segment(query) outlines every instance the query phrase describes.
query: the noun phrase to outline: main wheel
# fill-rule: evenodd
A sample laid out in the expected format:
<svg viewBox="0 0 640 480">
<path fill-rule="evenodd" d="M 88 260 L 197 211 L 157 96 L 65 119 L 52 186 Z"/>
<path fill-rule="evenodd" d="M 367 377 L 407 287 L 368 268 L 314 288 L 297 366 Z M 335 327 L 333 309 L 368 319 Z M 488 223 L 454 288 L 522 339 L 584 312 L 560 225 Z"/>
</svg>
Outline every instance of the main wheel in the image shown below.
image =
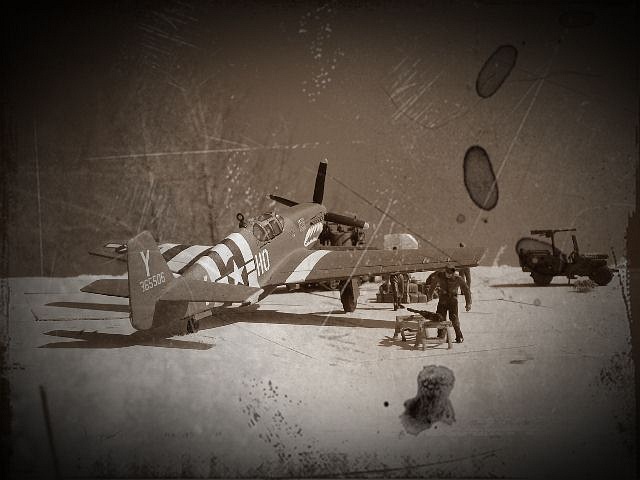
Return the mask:
<svg viewBox="0 0 640 480">
<path fill-rule="evenodd" d="M 597 269 L 589 275 L 589 278 L 596 283 L 601 286 L 605 286 L 610 282 L 613 277 L 613 273 L 606 266 L 602 266 Z"/>
<path fill-rule="evenodd" d="M 545 286 L 549 285 L 554 277 L 551 275 L 543 274 L 535 272 L 532 272 L 531 276 L 532 276 L 533 280 L 536 285 Z"/>
<path fill-rule="evenodd" d="M 351 282 L 348 282 L 343 291 L 342 289 L 340 296 L 343 307 L 345 312 L 352 312 L 356 310 L 357 304 L 357 300 L 354 293 Z"/>
<path fill-rule="evenodd" d="M 193 317 L 189 317 L 186 324 L 186 330 L 187 334 L 197 333 L 199 330 L 199 320 L 198 320 Z"/>
<path fill-rule="evenodd" d="M 352 231 L 342 232 L 334 236 L 332 243 L 332 245 L 337 246 L 351 246 L 356 245 L 352 241 Z"/>
</svg>

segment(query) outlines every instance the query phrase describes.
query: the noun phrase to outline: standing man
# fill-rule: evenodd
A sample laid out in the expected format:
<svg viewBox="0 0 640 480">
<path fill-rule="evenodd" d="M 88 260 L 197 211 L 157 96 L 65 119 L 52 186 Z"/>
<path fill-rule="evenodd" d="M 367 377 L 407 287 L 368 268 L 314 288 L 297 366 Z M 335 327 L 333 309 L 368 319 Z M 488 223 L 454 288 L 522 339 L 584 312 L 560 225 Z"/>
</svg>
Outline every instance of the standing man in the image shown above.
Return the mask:
<svg viewBox="0 0 640 480">
<path fill-rule="evenodd" d="M 457 271 L 460 276 L 464 279 L 468 287 L 470 288 L 471 284 L 471 280 L 470 269 L 469 267 L 462 267 L 457 269 Z"/>
<path fill-rule="evenodd" d="M 390 275 L 391 292 L 393 296 L 394 307 L 393 310 L 395 311 L 399 308 L 405 308 L 400 302 L 401 295 L 402 283 L 401 275 L 399 273 L 395 273 Z"/>
<path fill-rule="evenodd" d="M 456 342 L 461 344 L 464 340 L 460 327 L 458 313 L 458 305 L 457 296 L 459 287 L 465 296 L 466 304 L 466 311 L 471 310 L 471 292 L 464 279 L 455 273 L 456 269 L 453 265 L 447 265 L 444 271 L 437 271 L 428 287 L 427 298 L 430 298 L 437 285 L 439 288 L 439 299 L 436 312 L 446 319 L 446 314 L 448 313 L 456 334 Z M 438 338 L 444 338 L 445 334 L 444 330 L 438 330 Z"/>
</svg>

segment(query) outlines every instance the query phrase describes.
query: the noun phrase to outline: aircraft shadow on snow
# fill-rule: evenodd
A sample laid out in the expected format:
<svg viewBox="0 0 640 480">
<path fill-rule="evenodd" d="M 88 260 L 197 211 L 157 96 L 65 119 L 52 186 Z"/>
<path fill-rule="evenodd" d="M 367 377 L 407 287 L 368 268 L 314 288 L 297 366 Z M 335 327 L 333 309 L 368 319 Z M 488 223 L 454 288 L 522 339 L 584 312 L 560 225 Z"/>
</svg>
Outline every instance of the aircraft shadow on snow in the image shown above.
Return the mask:
<svg viewBox="0 0 640 480">
<path fill-rule="evenodd" d="M 65 302 L 52 302 L 45 305 L 46 306 L 51 306 L 69 308 L 90 310 L 107 311 L 125 313 L 129 313 L 130 309 L 128 305 L 124 304 L 114 304 L 96 303 L 74 302 L 67 301 Z"/>
<path fill-rule="evenodd" d="M 276 324 L 283 325 L 329 326 L 385 329 L 392 332 L 395 327 L 395 321 L 391 320 L 369 319 L 345 317 L 343 310 L 335 310 L 310 314 L 302 313 L 286 313 L 275 310 L 258 310 L 256 305 L 239 309 L 231 309 L 220 311 L 214 315 L 200 319 L 200 331 L 241 322 L 246 323 Z M 178 337 L 173 333 L 160 329 L 152 331 L 136 331 L 130 334 L 123 334 L 81 330 L 57 330 L 45 331 L 45 335 L 76 340 L 50 343 L 41 346 L 40 348 L 57 348 L 70 349 L 74 348 L 97 349 L 103 349 L 122 348 L 134 346 L 144 346 L 198 350 L 209 350 L 213 345 Z M 127 305 L 107 304 L 97 304 L 77 303 L 76 308 L 102 310 L 113 309 L 120 312 Z M 55 306 L 72 307 L 73 302 L 53 302 L 47 306 Z"/>
</svg>

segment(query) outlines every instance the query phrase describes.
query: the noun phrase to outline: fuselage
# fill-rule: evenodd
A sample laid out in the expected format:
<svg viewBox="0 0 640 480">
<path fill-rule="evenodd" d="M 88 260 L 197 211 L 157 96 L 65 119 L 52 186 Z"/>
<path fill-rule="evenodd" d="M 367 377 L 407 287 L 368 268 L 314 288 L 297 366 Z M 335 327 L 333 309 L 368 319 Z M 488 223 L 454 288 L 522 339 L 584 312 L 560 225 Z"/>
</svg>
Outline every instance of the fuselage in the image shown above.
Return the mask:
<svg viewBox="0 0 640 480">
<path fill-rule="evenodd" d="M 317 241 L 323 229 L 326 209 L 323 205 L 312 203 L 304 203 L 287 208 L 284 214 L 269 212 L 245 221 L 243 226 L 229 235 L 182 271 L 183 277 L 219 283 L 245 285 L 263 289 L 260 299 L 272 292 L 278 285 L 271 282 L 271 278 L 278 267 L 291 253 L 313 246 Z M 218 302 L 189 302 L 185 316 L 212 309 L 228 306 Z"/>
</svg>

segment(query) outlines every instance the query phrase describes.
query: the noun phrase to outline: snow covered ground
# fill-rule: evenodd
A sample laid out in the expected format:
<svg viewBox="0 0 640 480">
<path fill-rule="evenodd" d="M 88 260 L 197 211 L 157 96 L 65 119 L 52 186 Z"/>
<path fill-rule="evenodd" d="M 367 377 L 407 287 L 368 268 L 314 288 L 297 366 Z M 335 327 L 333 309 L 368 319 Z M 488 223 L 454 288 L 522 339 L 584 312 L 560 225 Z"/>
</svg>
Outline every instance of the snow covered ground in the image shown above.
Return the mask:
<svg viewBox="0 0 640 480">
<path fill-rule="evenodd" d="M 598 477 L 632 478 L 634 474 L 634 392 L 628 320 L 617 275 L 608 286 L 580 294 L 559 278 L 548 287 L 535 287 L 528 275 L 513 267 L 478 267 L 472 270 L 473 309 L 466 313 L 460 296 L 464 343 L 418 350 L 392 339 L 395 315 L 389 304 L 374 304 L 377 284 L 363 285 L 358 310 L 345 315 L 336 292 L 278 293 L 264 299 L 257 310 L 228 315 L 224 320 L 205 319 L 198 334 L 153 340 L 135 333 L 128 320 L 126 300 L 81 293 L 78 289 L 96 277 L 57 279 L 11 279 L 8 363 L 12 411 L 13 472 L 17 475 L 38 477 L 54 468 L 54 455 L 63 477 L 246 476 L 417 476 Z M 445 365 L 456 374 L 451 398 L 456 420 L 451 426 L 440 422 L 416 436 L 405 433 L 400 420 L 404 401 L 416 395 L 416 377 L 424 365 Z M 48 438 L 40 386 L 46 395 L 52 442 Z"/>
</svg>

